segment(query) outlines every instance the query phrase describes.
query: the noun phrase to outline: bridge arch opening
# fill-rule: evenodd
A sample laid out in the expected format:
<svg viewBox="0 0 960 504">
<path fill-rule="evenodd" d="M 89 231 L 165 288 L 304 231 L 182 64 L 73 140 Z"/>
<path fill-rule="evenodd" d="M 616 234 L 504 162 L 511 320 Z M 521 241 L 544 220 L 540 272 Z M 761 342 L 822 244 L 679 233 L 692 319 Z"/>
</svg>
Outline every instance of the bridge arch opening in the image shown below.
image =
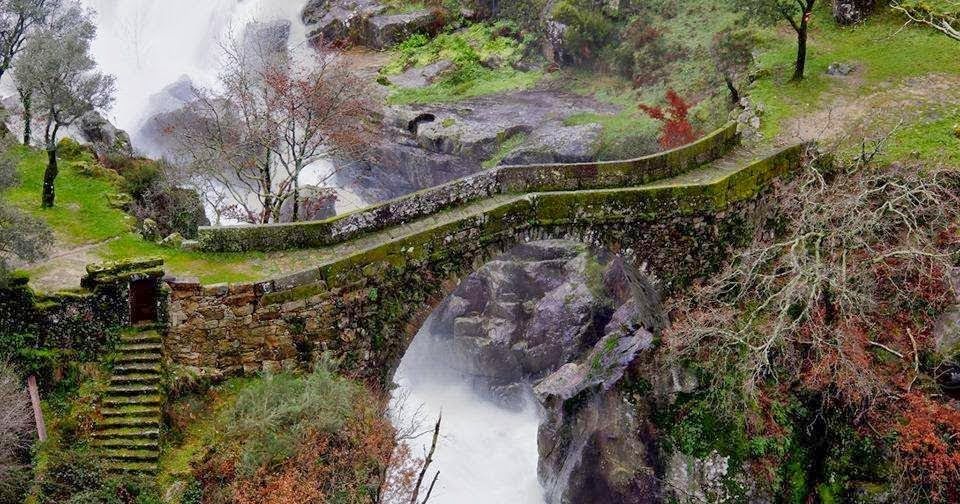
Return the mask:
<svg viewBox="0 0 960 504">
<path fill-rule="evenodd" d="M 606 448 L 584 439 L 590 429 L 577 433 L 571 426 L 607 407 L 606 397 L 633 364 L 651 346 L 656 333 L 666 324 L 654 283 L 620 255 L 571 240 L 543 240 L 519 244 L 483 263 L 469 275 L 445 285 L 443 296 L 416 316 L 408 328 L 415 332 L 392 378 L 396 385 L 390 411 L 398 429 L 419 422 L 430 426 L 442 411 L 443 421 L 434 464 L 441 474 L 431 502 L 522 502 L 526 503 L 585 502 L 617 496 L 595 494 L 598 490 L 570 480 L 573 467 Z M 410 441 L 413 454 L 432 440 L 431 432 Z M 571 412 L 570 403 L 582 404 L 579 410 Z"/>
</svg>

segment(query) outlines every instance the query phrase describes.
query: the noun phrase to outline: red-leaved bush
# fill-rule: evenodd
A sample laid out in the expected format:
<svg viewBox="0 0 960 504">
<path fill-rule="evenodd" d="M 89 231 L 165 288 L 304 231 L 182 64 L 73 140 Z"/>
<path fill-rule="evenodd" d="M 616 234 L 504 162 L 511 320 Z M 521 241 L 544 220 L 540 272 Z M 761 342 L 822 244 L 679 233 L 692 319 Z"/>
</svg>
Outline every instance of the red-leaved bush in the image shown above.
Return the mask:
<svg viewBox="0 0 960 504">
<path fill-rule="evenodd" d="M 688 103 L 677 93 L 672 88 L 666 92 L 667 109 L 640 104 L 639 108 L 652 118 L 662 122 L 661 134 L 659 138 L 660 146 L 664 149 L 672 149 L 692 142 L 696 139 L 697 135 L 688 118 L 688 114 L 692 105 Z"/>
</svg>

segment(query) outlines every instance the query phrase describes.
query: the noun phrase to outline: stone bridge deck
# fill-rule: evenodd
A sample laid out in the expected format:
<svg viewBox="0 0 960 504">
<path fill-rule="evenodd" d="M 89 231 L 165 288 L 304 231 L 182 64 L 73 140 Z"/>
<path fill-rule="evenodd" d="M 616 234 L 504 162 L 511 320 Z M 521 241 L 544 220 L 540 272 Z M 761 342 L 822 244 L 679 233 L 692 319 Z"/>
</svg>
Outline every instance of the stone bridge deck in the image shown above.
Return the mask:
<svg viewBox="0 0 960 504">
<path fill-rule="evenodd" d="M 238 373 L 294 367 L 329 351 L 343 360 L 352 374 L 386 378 L 422 321 L 462 277 L 487 260 L 518 243 L 533 239 L 564 238 L 610 249 L 657 277 L 666 291 L 715 270 L 739 246 L 749 242 L 776 202 L 766 196 L 769 183 L 799 167 L 806 147 L 800 144 L 787 147 L 753 150 L 741 147 L 667 177 L 623 187 L 563 187 L 570 179 L 538 186 L 536 191 L 490 192 L 488 187 L 455 204 L 427 202 L 410 210 L 380 213 L 372 228 L 361 227 L 330 234 L 330 221 L 297 225 L 208 230 L 207 239 L 223 238 L 226 248 L 247 244 L 272 245 L 262 234 L 279 230 L 289 246 L 318 244 L 318 259 L 299 273 L 257 283 L 203 286 L 194 279 L 170 279 L 169 328 L 164 342 L 166 356 L 181 365 Z M 580 180 L 597 181 L 596 170 Z"/>
</svg>

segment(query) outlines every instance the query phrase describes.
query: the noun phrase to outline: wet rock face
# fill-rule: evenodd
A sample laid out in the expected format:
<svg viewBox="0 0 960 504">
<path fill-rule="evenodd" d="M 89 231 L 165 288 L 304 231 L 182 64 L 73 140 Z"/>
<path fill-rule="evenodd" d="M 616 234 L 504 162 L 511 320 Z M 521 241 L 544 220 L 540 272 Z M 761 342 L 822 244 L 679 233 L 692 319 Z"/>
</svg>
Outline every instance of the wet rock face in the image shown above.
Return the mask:
<svg viewBox="0 0 960 504">
<path fill-rule="evenodd" d="M 522 244 L 468 276 L 431 316 L 429 331 L 446 344 L 448 354 L 441 357 L 464 375 L 472 377 L 478 389 L 499 403 L 512 407 L 532 394 L 545 413 L 538 438 L 540 457 L 539 473 L 550 503 L 598 502 L 646 503 L 655 502 L 659 492 L 655 475 L 657 451 L 648 417 L 639 415 L 621 386 L 622 378 L 641 352 L 651 347 L 655 335 L 666 324 L 654 287 L 620 257 L 590 249 L 576 242 L 554 240 Z"/>
<path fill-rule="evenodd" d="M 355 42 L 374 49 L 383 49 L 395 45 L 414 33 L 435 31 L 439 20 L 438 16 L 433 10 L 425 9 L 407 13 L 393 14 L 387 12 L 389 8 L 376 0 L 310 0 L 302 11 L 301 18 L 310 31 L 310 38 L 329 43 Z"/>
<path fill-rule="evenodd" d="M 361 163 L 344 161 L 337 171 L 337 184 L 349 188 L 370 203 L 394 198 L 480 171 L 488 161 L 498 154 L 507 140 L 519 140 L 516 147 L 505 153 L 501 164 L 529 164 L 595 161 L 598 155 L 602 128 L 597 124 L 565 126 L 564 121 L 571 116 L 582 112 L 615 113 L 620 109 L 612 105 L 600 103 L 591 98 L 545 89 L 537 89 L 487 97 L 480 97 L 451 104 L 413 105 L 389 108 L 384 112 L 382 141 L 371 149 L 371 160 Z M 418 84 L 429 79 L 428 69 L 418 69 L 419 73 L 404 74 L 394 78 L 409 80 L 411 84 Z M 443 65 L 429 71 L 443 71 Z"/>
<path fill-rule="evenodd" d="M 833 12 L 833 16 L 837 23 L 844 25 L 850 25 L 862 22 L 872 13 L 876 6 L 876 0 L 834 0 L 832 8 Z"/>
</svg>

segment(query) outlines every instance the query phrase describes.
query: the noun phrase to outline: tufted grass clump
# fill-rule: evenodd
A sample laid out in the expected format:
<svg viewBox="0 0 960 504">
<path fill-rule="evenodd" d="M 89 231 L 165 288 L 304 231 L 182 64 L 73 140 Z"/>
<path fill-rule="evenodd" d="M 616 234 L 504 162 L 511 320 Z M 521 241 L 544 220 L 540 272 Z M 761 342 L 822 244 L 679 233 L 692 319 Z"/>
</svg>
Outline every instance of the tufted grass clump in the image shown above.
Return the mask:
<svg viewBox="0 0 960 504">
<path fill-rule="evenodd" d="M 294 454 L 299 443 L 312 433 L 317 431 L 331 433 L 338 432 L 352 415 L 354 399 L 359 392 L 359 387 L 351 381 L 336 375 L 324 366 L 319 366 L 313 373 L 303 376 L 288 374 L 267 375 L 239 393 L 233 406 L 224 412 L 221 419 L 225 441 L 229 444 L 238 443 L 238 473 L 243 476 L 253 475 L 258 469 L 268 467 L 288 458 Z"/>
</svg>

